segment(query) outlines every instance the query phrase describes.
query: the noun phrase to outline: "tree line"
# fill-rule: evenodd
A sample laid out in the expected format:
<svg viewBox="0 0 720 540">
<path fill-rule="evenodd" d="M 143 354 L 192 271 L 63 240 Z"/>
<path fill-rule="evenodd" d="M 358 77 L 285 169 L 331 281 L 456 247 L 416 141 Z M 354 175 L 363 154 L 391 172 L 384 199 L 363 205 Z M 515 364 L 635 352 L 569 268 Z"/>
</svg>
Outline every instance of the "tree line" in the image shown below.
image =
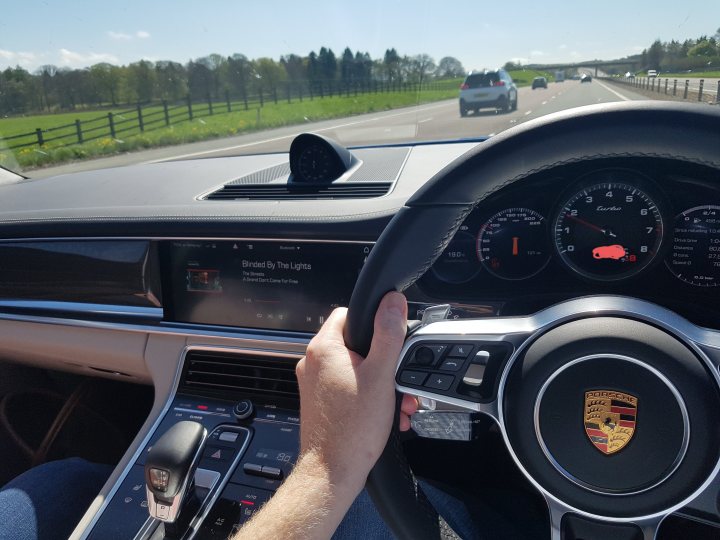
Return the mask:
<svg viewBox="0 0 720 540">
<path fill-rule="evenodd" d="M 661 71 L 678 71 L 712 69 L 720 69 L 720 27 L 713 36 L 702 35 L 696 39 L 687 39 L 683 41 L 672 40 L 666 43 L 656 39 L 648 48 L 643 50 L 640 56 L 640 63 L 644 67 Z"/>
<path fill-rule="evenodd" d="M 277 61 L 266 57 L 251 59 L 242 54 L 227 56 L 212 54 L 183 63 L 166 60 L 153 62 L 144 60 L 120 66 L 102 62 L 85 69 L 59 68 L 53 65 L 44 65 L 32 73 L 18 66 L 0 71 L 0 116 L 10 115 L 151 102 L 158 100 L 177 101 L 190 95 L 196 98 L 219 98 L 227 92 L 238 97 L 264 92 L 273 93 L 287 84 L 308 91 L 324 83 L 340 83 L 346 85 L 367 84 L 373 82 L 422 84 L 433 78 L 452 78 L 464 75 L 464 67 L 455 57 L 444 57 L 437 63 L 427 54 L 401 55 L 393 48 L 386 50 L 382 59 L 372 59 L 368 52 L 352 51 L 348 46 L 338 58 L 330 48 L 322 47 L 318 52 L 312 51 L 306 56 L 291 54 L 283 56 Z"/>
</svg>

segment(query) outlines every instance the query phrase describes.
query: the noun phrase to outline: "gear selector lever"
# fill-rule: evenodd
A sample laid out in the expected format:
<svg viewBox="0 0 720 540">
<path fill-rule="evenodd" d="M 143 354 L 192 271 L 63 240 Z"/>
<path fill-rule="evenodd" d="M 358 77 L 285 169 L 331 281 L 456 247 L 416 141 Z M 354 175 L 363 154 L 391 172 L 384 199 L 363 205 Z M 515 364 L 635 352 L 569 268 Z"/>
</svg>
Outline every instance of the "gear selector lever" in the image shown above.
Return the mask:
<svg viewBox="0 0 720 540">
<path fill-rule="evenodd" d="M 152 517 L 167 523 L 174 523 L 178 517 L 188 495 L 192 493 L 195 473 L 208 431 L 199 423 L 191 421 L 180 421 L 160 437 L 147 454 L 145 465 L 145 478 L 149 513 Z"/>
</svg>

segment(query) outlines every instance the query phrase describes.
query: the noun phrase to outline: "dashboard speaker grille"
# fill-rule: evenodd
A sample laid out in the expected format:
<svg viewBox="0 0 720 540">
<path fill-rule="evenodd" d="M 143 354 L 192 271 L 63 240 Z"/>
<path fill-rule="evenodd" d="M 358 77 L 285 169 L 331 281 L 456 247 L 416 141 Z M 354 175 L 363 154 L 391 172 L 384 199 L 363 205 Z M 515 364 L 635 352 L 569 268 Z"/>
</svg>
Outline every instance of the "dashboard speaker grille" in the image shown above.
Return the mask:
<svg viewBox="0 0 720 540">
<path fill-rule="evenodd" d="M 379 197 L 385 195 L 393 184 L 389 182 L 365 183 L 358 183 L 345 182 L 345 183 L 317 185 L 301 185 L 279 184 L 251 185 L 228 184 L 207 196 L 206 200 L 293 200 L 368 198 Z"/>
<path fill-rule="evenodd" d="M 192 350 L 186 356 L 180 386 L 181 390 L 216 394 L 220 393 L 232 396 L 255 396 L 299 399 L 299 393 L 295 370 L 298 359 L 293 357 L 263 356 L 250 354 Z"/>
</svg>

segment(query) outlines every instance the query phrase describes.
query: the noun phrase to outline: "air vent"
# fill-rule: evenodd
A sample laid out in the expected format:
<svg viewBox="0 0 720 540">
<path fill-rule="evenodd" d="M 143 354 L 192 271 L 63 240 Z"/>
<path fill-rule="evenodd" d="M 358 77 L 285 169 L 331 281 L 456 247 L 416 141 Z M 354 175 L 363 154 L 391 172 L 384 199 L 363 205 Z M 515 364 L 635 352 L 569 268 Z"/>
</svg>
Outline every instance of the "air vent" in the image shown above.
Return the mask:
<svg viewBox="0 0 720 540">
<path fill-rule="evenodd" d="M 385 195 L 390 189 L 393 183 L 387 182 L 378 182 L 374 183 L 366 182 L 360 183 L 348 182 L 333 184 L 311 185 L 270 184 L 260 185 L 236 184 L 228 184 L 207 196 L 206 200 L 302 200 L 325 199 L 362 199 L 379 197 Z"/>
<path fill-rule="evenodd" d="M 221 394 L 228 397 L 247 396 L 282 398 L 295 400 L 299 399 L 298 385 L 295 374 L 296 358 L 290 357 L 266 356 L 209 351 L 191 350 L 186 356 L 180 387 L 183 390 L 195 393 L 209 393 L 215 395 Z"/>
</svg>

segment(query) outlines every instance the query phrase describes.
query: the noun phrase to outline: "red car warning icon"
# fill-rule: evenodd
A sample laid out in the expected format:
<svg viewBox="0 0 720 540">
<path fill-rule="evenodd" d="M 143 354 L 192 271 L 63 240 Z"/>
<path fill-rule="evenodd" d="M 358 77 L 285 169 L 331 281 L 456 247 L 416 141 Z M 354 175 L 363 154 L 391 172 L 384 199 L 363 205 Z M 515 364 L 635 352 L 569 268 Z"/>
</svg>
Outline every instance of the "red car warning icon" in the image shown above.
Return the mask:
<svg viewBox="0 0 720 540">
<path fill-rule="evenodd" d="M 626 254 L 624 246 L 616 245 L 603 246 L 599 246 L 593 249 L 593 258 L 598 259 L 610 259 L 617 260 L 623 258 Z"/>
</svg>

